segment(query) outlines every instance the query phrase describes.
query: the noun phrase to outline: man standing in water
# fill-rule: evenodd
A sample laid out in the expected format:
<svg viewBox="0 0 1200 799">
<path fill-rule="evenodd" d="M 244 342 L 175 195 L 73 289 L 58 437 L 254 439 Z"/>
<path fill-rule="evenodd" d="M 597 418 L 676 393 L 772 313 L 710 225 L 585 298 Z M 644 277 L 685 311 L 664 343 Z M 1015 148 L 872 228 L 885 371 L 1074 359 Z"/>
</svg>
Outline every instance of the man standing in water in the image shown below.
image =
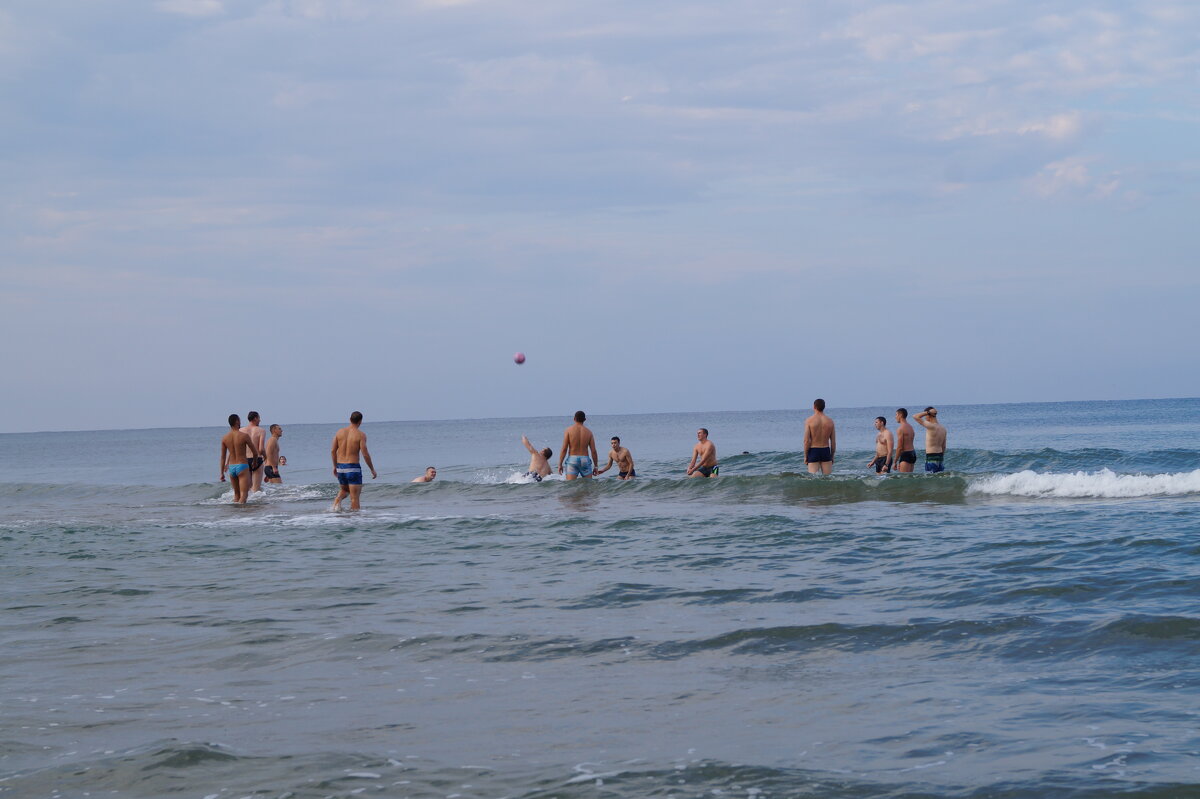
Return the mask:
<svg viewBox="0 0 1200 799">
<path fill-rule="evenodd" d="M 944 468 L 944 457 L 947 434 L 946 428 L 938 422 L 936 408 L 929 406 L 922 412 L 915 415 L 914 419 L 926 429 L 925 448 L 926 452 L 925 473 L 935 473 L 942 472 Z"/>
<path fill-rule="evenodd" d="M 886 427 L 886 419 L 882 416 L 875 418 L 875 428 L 878 432 L 875 442 L 875 455 L 873 459 L 867 462 L 869 466 L 873 466 L 877 474 L 890 472 L 892 464 L 892 451 L 894 447 L 894 436 Z"/>
<path fill-rule="evenodd" d="M 914 448 L 914 431 L 907 419 L 908 415 L 907 408 L 898 408 L 895 415 L 898 425 L 893 462 L 894 468 L 900 473 L 912 473 L 916 461 L 916 456 Z"/>
<path fill-rule="evenodd" d="M 565 429 L 558 467 L 559 474 L 564 474 L 564 458 L 567 464 L 564 478 L 569 481 L 580 477 L 587 478 L 594 476 L 595 465 L 598 457 L 593 434 L 583 423 L 586 419 L 585 413 L 581 410 L 574 413 L 574 423 Z"/>
<path fill-rule="evenodd" d="M 271 436 L 267 441 L 265 451 L 264 482 L 275 484 L 282 484 L 282 480 L 278 470 L 281 465 L 286 465 L 286 458 L 280 454 L 280 439 L 282 435 L 282 427 L 273 423 L 270 427 Z"/>
<path fill-rule="evenodd" d="M 258 412 L 252 410 L 247 415 L 248 425 L 241 428 L 240 432 L 247 434 L 254 445 L 256 449 L 257 456 L 249 461 L 249 469 L 251 477 L 251 492 L 262 492 L 263 473 L 260 469 L 264 459 L 261 454 L 265 449 L 265 432 L 260 425 L 260 416 Z"/>
<path fill-rule="evenodd" d="M 836 451 L 836 438 L 834 421 L 823 412 L 826 406 L 824 399 L 818 398 L 813 403 L 813 414 L 806 420 L 804 438 L 805 463 L 810 474 L 823 473 L 827 475 L 832 472 L 833 462 Z"/>
<path fill-rule="evenodd" d="M 715 444 L 708 440 L 709 432 L 707 428 L 700 428 L 697 432 L 697 443 L 694 447 L 691 459 L 688 465 L 686 474 L 690 477 L 703 477 L 707 478 L 718 476 L 719 468 Z"/>
<path fill-rule="evenodd" d="M 363 418 L 362 412 L 354 411 L 350 417 L 350 425 L 337 431 L 333 439 L 331 450 L 331 456 L 333 463 L 333 473 L 339 484 L 339 492 L 332 505 L 332 509 L 340 510 L 342 501 L 349 495 L 352 510 L 360 510 L 360 496 L 362 488 L 362 468 L 359 462 L 360 454 L 370 468 L 373 480 L 377 477 L 367 445 L 367 437 L 359 428 Z"/>
<path fill-rule="evenodd" d="M 549 447 L 539 450 L 535 449 L 526 436 L 522 434 L 521 441 L 531 455 L 529 467 L 525 475 L 539 482 L 552 473 L 548 460 L 552 455 L 552 451 Z"/>
<path fill-rule="evenodd" d="M 248 496 L 250 484 L 249 465 L 247 461 L 247 448 L 251 453 L 251 457 L 259 457 L 259 451 L 248 435 L 240 430 L 240 418 L 234 413 L 228 417 L 229 430 L 223 437 L 221 441 L 220 468 L 220 481 L 225 482 L 226 472 L 228 468 L 229 480 L 234 495 L 233 504 L 244 504 Z"/>
<path fill-rule="evenodd" d="M 596 475 L 602 474 L 610 469 L 615 462 L 618 466 L 618 479 L 627 480 L 636 477 L 634 462 L 628 449 L 621 446 L 620 437 L 614 436 L 611 440 L 611 448 L 606 466 L 596 471 Z"/>
</svg>

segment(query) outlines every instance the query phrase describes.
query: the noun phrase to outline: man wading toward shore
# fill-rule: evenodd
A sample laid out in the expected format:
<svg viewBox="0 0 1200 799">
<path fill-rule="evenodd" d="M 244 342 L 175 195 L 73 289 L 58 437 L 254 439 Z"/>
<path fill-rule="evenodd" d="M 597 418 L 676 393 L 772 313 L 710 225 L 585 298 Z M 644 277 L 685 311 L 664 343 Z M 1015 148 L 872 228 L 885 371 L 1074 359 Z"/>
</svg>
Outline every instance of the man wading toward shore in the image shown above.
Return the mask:
<svg viewBox="0 0 1200 799">
<path fill-rule="evenodd" d="M 363 419 L 361 412 L 355 411 L 350 415 L 350 425 L 337 431 L 333 439 L 331 450 L 331 456 L 333 463 L 333 473 L 339 484 L 339 492 L 332 505 L 332 509 L 340 510 L 342 501 L 349 495 L 352 510 L 360 510 L 360 496 L 362 488 L 362 468 L 359 462 L 360 454 L 370 468 L 373 480 L 377 477 L 367 446 L 367 436 L 358 429 Z"/>
<path fill-rule="evenodd" d="M 244 504 L 247 499 L 251 483 L 247 458 L 247 449 L 251 453 L 250 457 L 259 458 L 259 451 L 249 436 L 239 430 L 240 418 L 234 413 L 227 418 L 230 429 L 221 440 L 220 471 L 220 481 L 225 482 L 227 469 L 229 474 L 229 481 L 234 494 L 233 503 Z"/>
</svg>

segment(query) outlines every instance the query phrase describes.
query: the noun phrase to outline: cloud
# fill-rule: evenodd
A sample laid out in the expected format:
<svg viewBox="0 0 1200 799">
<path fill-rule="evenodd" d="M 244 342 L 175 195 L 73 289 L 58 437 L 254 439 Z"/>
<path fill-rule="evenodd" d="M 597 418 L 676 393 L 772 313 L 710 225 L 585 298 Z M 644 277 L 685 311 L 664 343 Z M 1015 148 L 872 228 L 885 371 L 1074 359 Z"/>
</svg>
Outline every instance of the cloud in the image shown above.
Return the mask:
<svg viewBox="0 0 1200 799">
<path fill-rule="evenodd" d="M 1114 195 L 1120 187 L 1120 180 L 1114 173 L 1100 177 L 1094 176 L 1085 161 L 1079 158 L 1068 158 L 1045 165 L 1040 172 L 1028 182 L 1033 192 L 1043 197 L 1050 197 L 1066 195 L 1103 199 Z"/>
<path fill-rule="evenodd" d="M 221 15 L 225 10 L 222 0 L 159 0 L 155 4 L 156 8 L 163 12 L 190 17 L 205 17 Z"/>
</svg>

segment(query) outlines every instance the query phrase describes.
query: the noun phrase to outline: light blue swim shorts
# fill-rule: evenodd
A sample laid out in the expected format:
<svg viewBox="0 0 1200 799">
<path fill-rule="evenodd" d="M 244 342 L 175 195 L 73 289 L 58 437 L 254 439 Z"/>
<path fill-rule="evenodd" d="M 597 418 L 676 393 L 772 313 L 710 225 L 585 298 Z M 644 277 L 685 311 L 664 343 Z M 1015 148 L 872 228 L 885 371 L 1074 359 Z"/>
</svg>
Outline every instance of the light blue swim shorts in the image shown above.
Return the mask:
<svg viewBox="0 0 1200 799">
<path fill-rule="evenodd" d="M 230 477 L 236 477 L 248 469 L 248 463 L 240 463 L 238 464 L 230 464 L 228 468 L 228 473 Z"/>
<path fill-rule="evenodd" d="M 570 456 L 566 458 L 565 467 L 565 474 L 577 476 L 591 476 L 593 469 L 593 465 L 589 456 L 584 455 L 582 456 Z"/>
</svg>

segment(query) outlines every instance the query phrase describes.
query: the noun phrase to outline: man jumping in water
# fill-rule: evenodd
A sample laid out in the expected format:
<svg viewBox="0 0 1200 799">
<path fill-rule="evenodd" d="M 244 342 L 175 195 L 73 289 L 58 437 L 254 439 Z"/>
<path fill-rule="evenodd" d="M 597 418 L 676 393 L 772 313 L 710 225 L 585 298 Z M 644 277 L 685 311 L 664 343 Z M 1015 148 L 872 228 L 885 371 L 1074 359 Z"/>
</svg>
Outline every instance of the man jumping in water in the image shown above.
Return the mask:
<svg viewBox="0 0 1200 799">
<path fill-rule="evenodd" d="M 925 428 L 925 449 L 926 453 L 925 472 L 930 473 L 937 473 L 944 471 L 944 457 L 946 445 L 947 433 L 946 428 L 937 421 L 938 410 L 931 406 L 914 416 L 915 420 Z"/>
<path fill-rule="evenodd" d="M 709 432 L 707 428 L 700 428 L 697 432 L 697 443 L 694 447 L 691 459 L 688 465 L 686 473 L 688 477 L 715 477 L 719 475 L 719 468 L 715 444 L 708 439 Z"/>
<path fill-rule="evenodd" d="M 804 444 L 805 460 L 809 474 L 820 473 L 831 474 L 836 450 L 836 438 L 834 421 L 823 413 L 826 405 L 824 399 L 818 398 L 813 402 L 813 413 L 805 422 Z"/>
<path fill-rule="evenodd" d="M 916 456 L 914 448 L 914 440 L 915 434 L 913 429 L 907 420 L 908 412 L 906 408 L 898 408 L 895 415 L 898 426 L 895 445 L 895 453 L 893 459 L 893 464 L 896 471 L 903 473 L 912 473 L 916 461 Z"/>
<path fill-rule="evenodd" d="M 878 432 L 875 441 L 875 455 L 873 459 L 868 461 L 868 465 L 874 467 L 876 473 L 886 473 L 890 471 L 892 464 L 892 451 L 894 447 L 894 437 L 891 431 L 886 428 L 886 419 L 882 415 L 875 419 L 875 428 Z"/>
<path fill-rule="evenodd" d="M 229 430 L 223 437 L 221 441 L 220 468 L 220 481 L 225 482 L 227 469 L 229 474 L 229 480 L 234 495 L 233 504 L 245 504 L 250 488 L 250 477 L 246 451 L 249 449 L 253 458 L 259 457 L 259 450 L 247 434 L 240 431 L 240 418 L 234 413 L 228 417 Z"/>
<path fill-rule="evenodd" d="M 558 467 L 559 475 L 564 473 L 563 463 L 565 458 L 567 465 L 565 475 L 566 480 L 570 481 L 580 478 L 591 478 L 595 472 L 595 464 L 598 459 L 593 433 L 582 423 L 587 420 L 585 413 L 581 410 L 574 413 L 574 424 L 565 429 Z"/>
<path fill-rule="evenodd" d="M 362 488 L 362 468 L 359 462 L 360 454 L 370 468 L 373 480 L 378 477 L 367 447 L 367 436 L 359 430 L 363 417 L 362 412 L 354 411 L 350 417 L 350 425 L 337 431 L 333 439 L 331 449 L 331 458 L 333 462 L 333 473 L 339 484 L 339 490 L 331 509 L 340 510 L 342 501 L 349 495 L 352 510 L 360 510 L 360 496 Z"/>
<path fill-rule="evenodd" d="M 615 436 L 611 440 L 611 448 L 606 466 L 596 471 L 596 476 L 610 470 L 615 462 L 618 466 L 618 479 L 627 480 L 636 477 L 634 462 L 629 450 L 621 445 L 620 438 Z"/>
<path fill-rule="evenodd" d="M 522 434 L 521 441 L 530 454 L 531 458 L 528 469 L 524 476 L 531 478 L 537 482 L 541 482 L 546 477 L 551 476 L 552 470 L 549 464 L 549 459 L 552 455 L 552 451 L 549 447 L 539 450 L 535 449 L 526 436 Z"/>
</svg>

